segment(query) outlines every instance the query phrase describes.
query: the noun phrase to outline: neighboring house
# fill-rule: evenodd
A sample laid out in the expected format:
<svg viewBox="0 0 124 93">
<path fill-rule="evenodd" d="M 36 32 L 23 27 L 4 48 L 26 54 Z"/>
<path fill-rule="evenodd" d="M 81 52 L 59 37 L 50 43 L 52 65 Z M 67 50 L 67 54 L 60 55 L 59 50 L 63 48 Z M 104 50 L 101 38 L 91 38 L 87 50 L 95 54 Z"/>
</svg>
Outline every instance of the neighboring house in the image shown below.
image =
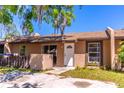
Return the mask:
<svg viewBox="0 0 124 93">
<path fill-rule="evenodd" d="M 115 57 L 116 59 L 117 50 L 119 46 L 119 42 L 123 40 L 124 40 L 124 30 L 114 30 L 108 27 L 106 31 L 98 32 L 85 32 L 69 34 L 65 34 L 63 40 L 60 35 L 52 36 L 54 35 L 48 36 L 30 36 L 16 37 L 11 40 L 8 40 L 4 46 L 5 53 L 12 53 L 20 55 L 40 54 L 52 54 L 53 56 L 53 62 L 54 66 L 61 66 L 59 67 L 68 66 L 78 66 L 83 67 L 89 65 L 93 65 L 95 64 L 99 66 L 109 66 L 113 69 L 115 68 L 116 62 Z"/>
</svg>

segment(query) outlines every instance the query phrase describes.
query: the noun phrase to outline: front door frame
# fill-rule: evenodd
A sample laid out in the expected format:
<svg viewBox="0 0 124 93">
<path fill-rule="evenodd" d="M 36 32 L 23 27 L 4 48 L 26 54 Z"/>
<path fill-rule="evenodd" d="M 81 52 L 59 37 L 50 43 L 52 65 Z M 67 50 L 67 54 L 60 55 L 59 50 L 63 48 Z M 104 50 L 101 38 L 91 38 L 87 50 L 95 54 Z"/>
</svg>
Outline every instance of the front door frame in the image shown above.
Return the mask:
<svg viewBox="0 0 124 93">
<path fill-rule="evenodd" d="M 64 43 L 64 62 L 64 66 L 70 67 L 74 67 L 74 56 L 75 48 L 75 44 L 73 43 Z M 66 63 L 67 52 L 65 52 L 67 50 L 65 49 L 66 47 L 66 45 L 70 46 L 68 45 L 73 45 L 73 65 L 72 66 L 68 66 L 66 65 L 67 61 Z"/>
</svg>

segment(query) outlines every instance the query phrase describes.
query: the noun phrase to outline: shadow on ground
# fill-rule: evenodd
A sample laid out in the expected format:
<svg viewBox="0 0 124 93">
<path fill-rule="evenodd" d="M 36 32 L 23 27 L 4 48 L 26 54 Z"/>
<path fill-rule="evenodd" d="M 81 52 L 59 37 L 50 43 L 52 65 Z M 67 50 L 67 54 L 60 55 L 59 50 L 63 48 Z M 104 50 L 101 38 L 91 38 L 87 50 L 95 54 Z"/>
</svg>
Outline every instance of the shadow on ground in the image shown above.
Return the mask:
<svg viewBox="0 0 124 93">
<path fill-rule="evenodd" d="M 91 85 L 93 84 L 90 84 L 92 83 L 86 82 L 77 81 L 73 83 L 76 87 L 81 88 L 86 88 L 90 86 Z"/>
</svg>

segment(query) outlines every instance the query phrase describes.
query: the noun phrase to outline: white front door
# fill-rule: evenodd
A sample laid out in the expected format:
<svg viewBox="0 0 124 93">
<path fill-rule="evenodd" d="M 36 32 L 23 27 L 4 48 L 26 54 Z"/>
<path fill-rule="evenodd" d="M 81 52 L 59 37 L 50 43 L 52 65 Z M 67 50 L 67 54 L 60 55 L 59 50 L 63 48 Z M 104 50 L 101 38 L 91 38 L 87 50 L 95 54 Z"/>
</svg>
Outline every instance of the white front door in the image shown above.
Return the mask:
<svg viewBox="0 0 124 93">
<path fill-rule="evenodd" d="M 66 66 L 70 66 L 70 67 L 74 66 L 74 43 L 65 43 L 64 46 L 64 65 Z"/>
</svg>

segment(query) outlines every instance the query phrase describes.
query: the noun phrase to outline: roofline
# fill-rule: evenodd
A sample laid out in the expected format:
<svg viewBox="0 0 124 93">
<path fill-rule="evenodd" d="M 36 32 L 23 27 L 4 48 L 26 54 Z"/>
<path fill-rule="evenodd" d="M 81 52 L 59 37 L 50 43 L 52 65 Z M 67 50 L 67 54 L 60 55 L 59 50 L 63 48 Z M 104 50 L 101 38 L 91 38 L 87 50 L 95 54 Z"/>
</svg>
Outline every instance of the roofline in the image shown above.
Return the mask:
<svg viewBox="0 0 124 93">
<path fill-rule="evenodd" d="M 120 36 L 120 37 L 115 36 L 115 39 L 124 39 L 124 36 Z"/>
<path fill-rule="evenodd" d="M 113 28 L 108 27 L 105 31 L 101 31 L 99 32 L 104 32 L 101 37 L 98 35 L 94 37 L 93 35 L 93 38 L 91 34 L 91 37 L 85 37 L 81 36 L 83 37 L 78 37 L 78 36 L 80 33 L 75 33 L 75 34 L 71 33 L 66 33 L 64 36 L 64 40 L 61 35 L 57 34 L 59 35 L 54 35 L 40 36 L 36 37 L 30 36 L 20 36 L 16 38 L 15 37 L 15 41 L 11 41 L 7 43 L 35 43 L 50 42 L 72 42 L 80 40 L 106 40 L 110 39 L 110 35 L 108 31 L 109 30 L 111 30 L 115 32 L 117 31 L 112 29 Z M 114 38 L 117 39 L 124 39 L 124 36 L 118 36 L 120 35 L 116 36 L 115 34 Z M 94 32 L 81 32 L 84 33 L 90 33 L 88 34 L 92 33 L 96 33 Z M 73 37 L 71 38 L 69 38 L 69 35 Z M 77 34 L 77 36 L 75 35 L 76 34 Z M 97 30 L 96 32 L 98 32 Z"/>
<path fill-rule="evenodd" d="M 96 38 L 98 37 L 93 37 L 89 38 L 78 38 L 75 40 L 105 40 L 110 39 L 106 37 L 102 37 Z"/>
<path fill-rule="evenodd" d="M 33 42 L 28 41 L 20 42 L 7 42 L 10 44 L 15 44 L 28 43 L 32 43 L 30 44 L 35 43 L 42 43 L 55 42 L 75 42 L 77 40 L 47 40 L 49 41 L 45 41 Z"/>
</svg>

